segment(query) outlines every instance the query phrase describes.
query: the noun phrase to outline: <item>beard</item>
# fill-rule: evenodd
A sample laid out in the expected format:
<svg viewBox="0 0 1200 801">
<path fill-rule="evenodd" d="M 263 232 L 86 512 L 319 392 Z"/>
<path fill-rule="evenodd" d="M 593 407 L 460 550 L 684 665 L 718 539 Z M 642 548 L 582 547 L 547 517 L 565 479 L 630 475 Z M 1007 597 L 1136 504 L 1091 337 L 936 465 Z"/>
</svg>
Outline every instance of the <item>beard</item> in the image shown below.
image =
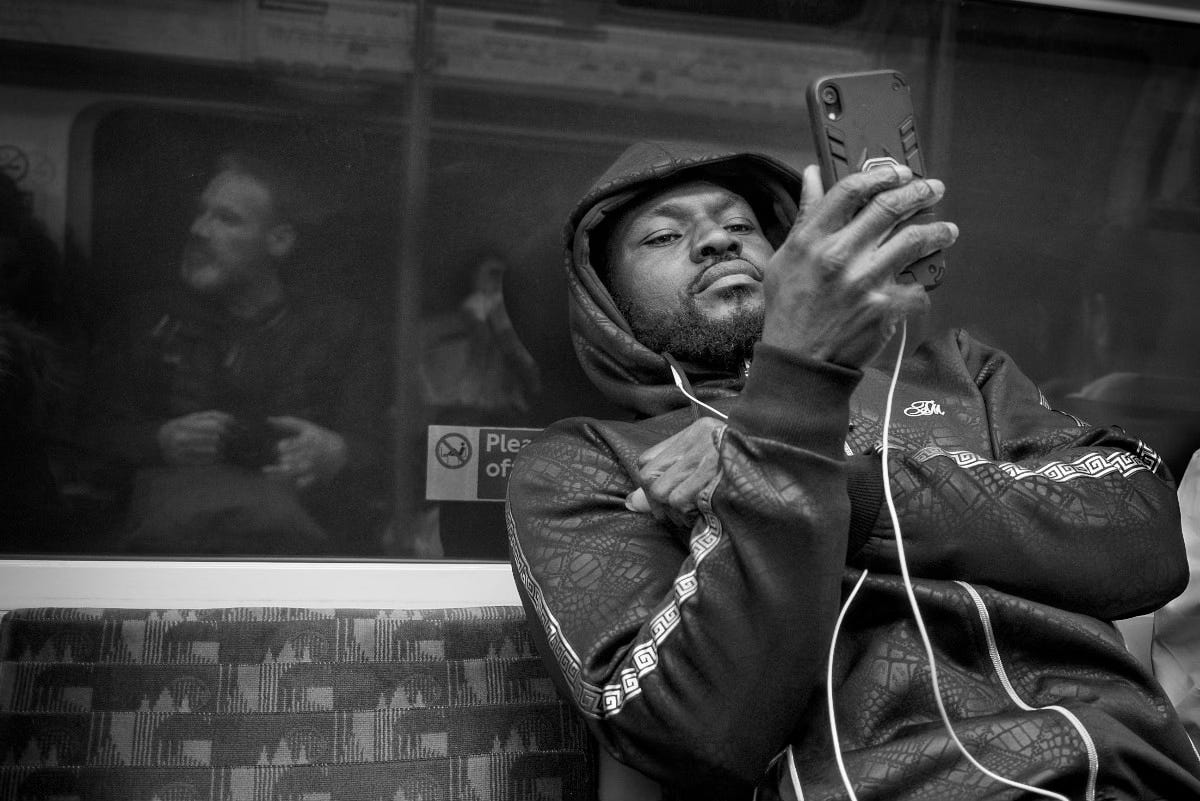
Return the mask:
<svg viewBox="0 0 1200 801">
<path fill-rule="evenodd" d="M 740 371 L 744 363 L 751 358 L 754 346 L 761 337 L 765 313 L 765 305 L 742 302 L 729 315 L 715 320 L 702 313 L 690 295 L 684 295 L 676 312 L 664 320 L 660 312 L 636 308 L 624 298 L 614 298 L 639 342 L 656 353 L 668 353 L 677 359 L 735 373 Z M 750 293 L 734 289 L 747 299 Z"/>
</svg>

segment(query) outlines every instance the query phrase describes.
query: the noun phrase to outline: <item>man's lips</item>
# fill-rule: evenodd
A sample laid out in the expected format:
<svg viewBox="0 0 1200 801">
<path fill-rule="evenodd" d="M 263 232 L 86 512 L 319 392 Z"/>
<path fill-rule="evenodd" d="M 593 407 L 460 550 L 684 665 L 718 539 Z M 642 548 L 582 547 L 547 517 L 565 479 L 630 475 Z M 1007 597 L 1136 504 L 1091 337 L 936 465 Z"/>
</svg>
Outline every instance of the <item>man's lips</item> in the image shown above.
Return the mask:
<svg viewBox="0 0 1200 801">
<path fill-rule="evenodd" d="M 732 276 L 745 276 L 759 282 L 763 280 L 763 274 L 761 269 L 752 263 L 743 259 L 733 259 L 715 264 L 700 274 L 693 285 L 692 294 L 698 294 L 707 290 L 719 281 Z"/>
</svg>

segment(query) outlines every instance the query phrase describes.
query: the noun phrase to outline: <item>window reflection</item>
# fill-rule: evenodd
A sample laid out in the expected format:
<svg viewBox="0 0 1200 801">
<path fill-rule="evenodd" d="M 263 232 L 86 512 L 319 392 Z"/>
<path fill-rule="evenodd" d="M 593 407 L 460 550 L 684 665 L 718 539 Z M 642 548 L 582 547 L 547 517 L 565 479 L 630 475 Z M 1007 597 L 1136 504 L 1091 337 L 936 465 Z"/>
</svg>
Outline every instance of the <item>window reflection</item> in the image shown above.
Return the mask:
<svg viewBox="0 0 1200 801">
<path fill-rule="evenodd" d="M 84 546 L 119 554 L 371 555 L 388 511 L 389 308 L 364 290 L 385 294 L 391 280 L 392 240 L 365 210 L 372 199 L 394 208 L 394 180 L 367 179 L 366 161 L 354 156 L 366 143 L 330 124 L 309 126 L 133 107 L 101 116 L 92 135 L 92 165 L 95 170 L 90 268 L 79 282 L 91 289 L 77 349 L 79 397 L 68 499 L 78 502 Z M 390 135 L 374 144 L 372 167 L 387 166 Z"/>
<path fill-rule="evenodd" d="M 504 559 L 502 503 L 428 499 L 429 425 L 532 430 L 573 414 L 613 415 L 577 368 L 568 337 L 560 252 L 562 216 L 601 168 L 636 138 L 687 138 L 765 149 L 800 165 L 813 158 L 803 107 L 803 84 L 824 72 L 894 66 L 912 79 L 933 172 L 949 186 L 945 212 L 963 231 L 926 327 L 962 326 L 1011 353 L 1057 407 L 1098 424 L 1122 424 L 1161 452 L 1177 475 L 1200 442 L 1200 318 L 1191 309 L 1200 289 L 1194 254 L 1200 245 L 1200 32 L 1196 25 L 992 2 L 882 2 L 778 4 L 749 19 L 738 4 L 597 0 L 561 12 L 542 2 L 431 2 L 435 58 L 424 73 L 408 58 L 421 16 L 403 2 L 368 36 L 370 7 L 330 2 L 322 28 L 308 18 L 289 29 L 285 10 L 241 15 L 239 2 L 140 11 L 115 0 L 103 5 L 129 23 L 99 45 L 86 34 L 94 14 L 71 30 L 0 20 L 5 76 L 0 92 L 0 361 L 3 365 L 1 552 Z M 218 285 L 225 270 L 259 294 L 255 264 L 277 264 L 281 293 L 232 305 Z M 169 56 L 145 37 L 203 20 L 184 57 Z M 335 30 L 359 48 L 301 47 L 289 32 L 319 37 Z M 422 85 L 430 107 L 410 106 L 409 88 Z M 69 6 L 54 1 L 26 6 L 34 16 Z M 242 30 L 241 51 L 213 32 Z M 422 142 L 419 170 L 405 161 L 414 141 Z M 271 177 L 256 176 L 237 159 L 260 162 Z"/>
</svg>

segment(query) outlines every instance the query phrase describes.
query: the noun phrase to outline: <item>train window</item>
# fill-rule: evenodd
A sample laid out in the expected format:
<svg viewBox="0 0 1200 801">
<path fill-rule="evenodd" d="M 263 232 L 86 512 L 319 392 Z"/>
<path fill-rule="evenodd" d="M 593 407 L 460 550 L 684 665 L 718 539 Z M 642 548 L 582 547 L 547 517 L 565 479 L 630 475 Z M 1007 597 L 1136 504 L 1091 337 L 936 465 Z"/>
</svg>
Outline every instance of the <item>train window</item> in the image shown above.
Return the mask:
<svg viewBox="0 0 1200 801">
<path fill-rule="evenodd" d="M 1200 18 L 1183 3 L 1050 3 L 953 0 L 758 3 L 657 0 L 354 0 L 305 3 L 25 0 L 0 13 L 0 246 L 5 329 L 20 391 L 2 393 L 8 433 L 0 553 L 22 556 L 504 561 L 503 482 L 518 447 L 555 419 L 576 414 L 620 415 L 583 377 L 570 345 L 560 247 L 563 219 L 594 176 L 632 140 L 667 137 L 765 149 L 800 166 L 814 157 L 803 104 L 805 84 L 824 73 L 894 66 L 912 81 L 931 169 L 950 187 L 942 211 L 963 230 L 925 329 L 959 325 L 1010 353 L 1056 406 L 1097 424 L 1117 424 L 1139 433 L 1179 473 L 1200 444 L 1200 320 L 1189 308 L 1200 287 L 1193 257 L 1200 239 Z"/>
</svg>

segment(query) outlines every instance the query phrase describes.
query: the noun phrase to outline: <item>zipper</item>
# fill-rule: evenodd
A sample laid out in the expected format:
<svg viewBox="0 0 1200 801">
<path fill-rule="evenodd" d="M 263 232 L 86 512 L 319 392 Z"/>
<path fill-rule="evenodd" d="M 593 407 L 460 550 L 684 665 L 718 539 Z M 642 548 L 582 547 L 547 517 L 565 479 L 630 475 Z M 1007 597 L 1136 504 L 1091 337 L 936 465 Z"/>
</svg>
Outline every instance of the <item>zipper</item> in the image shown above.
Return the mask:
<svg viewBox="0 0 1200 801">
<path fill-rule="evenodd" d="M 1074 713 L 1059 705 L 1050 705 L 1040 708 L 1028 705 L 1018 694 L 1007 676 L 990 621 L 990 615 L 982 597 L 972 585 L 963 581 L 956 581 L 972 598 L 981 623 L 983 627 L 990 659 L 997 676 L 1013 703 L 1025 711 L 1054 711 L 1062 715 L 1076 730 L 1083 742 L 1088 756 L 1088 778 L 1085 797 L 1087 801 L 1096 801 L 1096 785 L 1099 766 L 1098 750 L 1092 737 L 1083 724 Z"/>
</svg>

